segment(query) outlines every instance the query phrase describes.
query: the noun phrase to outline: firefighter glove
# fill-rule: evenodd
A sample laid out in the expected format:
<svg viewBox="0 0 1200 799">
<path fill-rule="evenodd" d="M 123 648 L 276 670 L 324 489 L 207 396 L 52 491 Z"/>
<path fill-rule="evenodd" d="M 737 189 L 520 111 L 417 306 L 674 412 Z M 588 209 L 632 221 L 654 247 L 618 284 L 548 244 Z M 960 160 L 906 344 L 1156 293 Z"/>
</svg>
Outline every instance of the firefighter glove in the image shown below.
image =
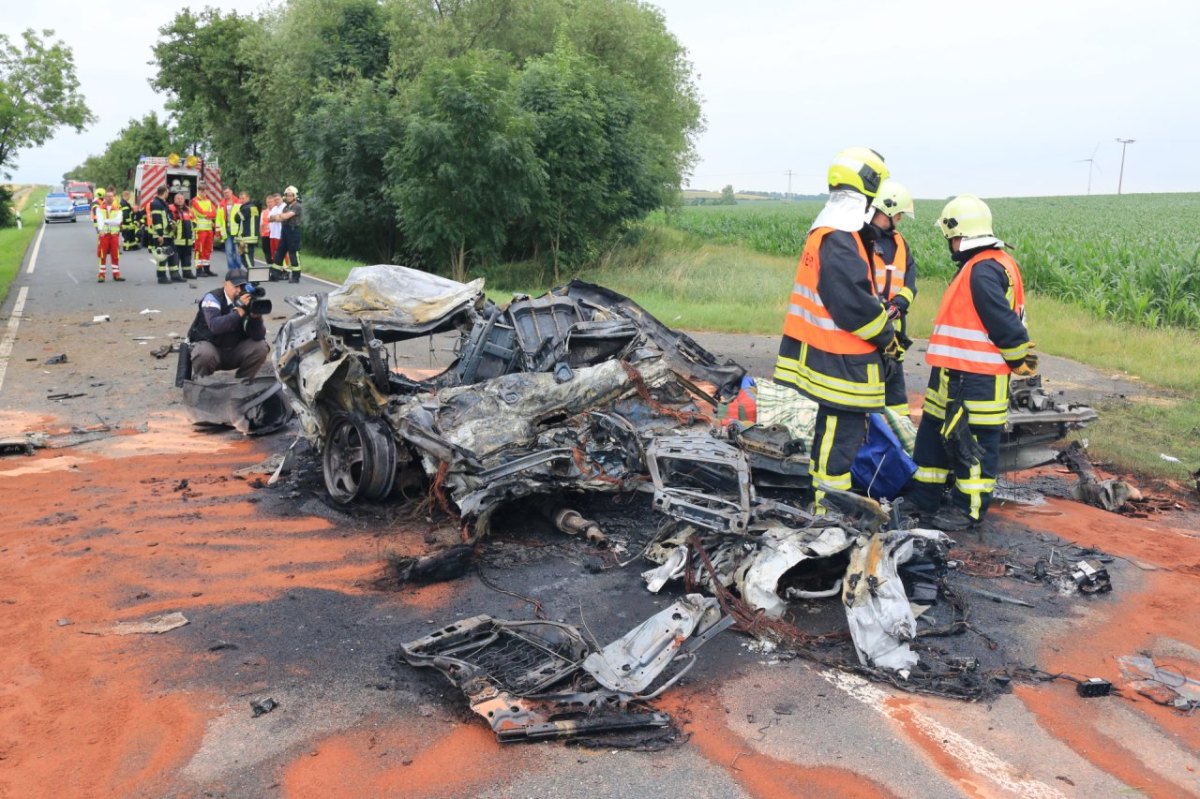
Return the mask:
<svg viewBox="0 0 1200 799">
<path fill-rule="evenodd" d="M 946 404 L 946 416 L 940 432 L 949 458 L 969 468 L 979 463 L 985 452 L 972 433 L 969 426 L 969 414 L 964 404 L 959 400 L 952 400 Z"/>
<path fill-rule="evenodd" d="M 1038 373 L 1039 359 L 1038 354 L 1032 350 L 1033 344 L 1031 344 L 1023 361 L 1018 366 L 1013 369 L 1013 373 L 1019 377 L 1032 377 Z"/>
<path fill-rule="evenodd" d="M 898 336 L 893 336 L 890 342 L 883 348 L 882 353 L 885 359 L 889 359 L 897 361 L 901 360 L 905 354 L 905 349 Z"/>
</svg>

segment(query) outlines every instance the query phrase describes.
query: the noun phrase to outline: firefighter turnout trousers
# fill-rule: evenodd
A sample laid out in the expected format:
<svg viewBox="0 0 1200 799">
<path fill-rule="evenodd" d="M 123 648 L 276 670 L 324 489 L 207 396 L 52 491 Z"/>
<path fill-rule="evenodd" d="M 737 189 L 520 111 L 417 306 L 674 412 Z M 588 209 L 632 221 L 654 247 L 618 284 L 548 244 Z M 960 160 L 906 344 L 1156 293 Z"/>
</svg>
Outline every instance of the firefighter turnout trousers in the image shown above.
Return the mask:
<svg viewBox="0 0 1200 799">
<path fill-rule="evenodd" d="M 837 409 L 823 403 L 818 405 L 810 459 L 810 471 L 814 488 L 814 513 L 820 515 L 826 511 L 820 504 L 826 488 L 847 491 L 852 490 L 851 466 L 856 455 L 865 440 L 867 431 L 867 413 Z"/>
<path fill-rule="evenodd" d="M 933 367 L 925 397 L 924 408 L 915 443 L 913 457 L 918 466 L 907 495 L 921 513 L 937 512 L 946 484 L 953 478 L 951 503 L 976 521 L 988 510 L 998 474 L 1000 442 L 1007 419 L 1009 375 L 981 375 L 938 367 Z M 970 432 L 982 451 L 977 463 L 966 463 L 952 456 L 943 433 L 947 408 L 954 400 L 964 407 Z"/>
</svg>

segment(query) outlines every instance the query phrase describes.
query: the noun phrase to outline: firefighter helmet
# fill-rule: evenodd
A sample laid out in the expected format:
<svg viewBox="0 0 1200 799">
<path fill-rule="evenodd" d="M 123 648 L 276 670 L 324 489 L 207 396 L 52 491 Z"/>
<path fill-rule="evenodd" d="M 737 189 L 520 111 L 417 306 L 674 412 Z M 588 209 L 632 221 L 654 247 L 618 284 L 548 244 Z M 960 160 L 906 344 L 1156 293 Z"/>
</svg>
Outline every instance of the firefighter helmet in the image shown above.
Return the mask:
<svg viewBox="0 0 1200 799">
<path fill-rule="evenodd" d="M 895 219 L 897 215 L 902 213 L 915 218 L 914 202 L 911 194 L 906 187 L 896 181 L 889 178 L 882 183 L 878 193 L 871 203 L 872 207 L 890 218 Z"/>
<path fill-rule="evenodd" d="M 828 171 L 828 183 L 829 187 L 846 186 L 869 197 L 875 197 L 879 190 L 881 184 L 889 175 L 889 171 L 884 162 L 884 158 L 874 150 L 864 147 L 850 147 L 838 153 Z"/>
<path fill-rule="evenodd" d="M 106 195 L 105 189 L 101 188 L 96 188 L 94 193 L 96 198 L 102 198 Z"/>
<path fill-rule="evenodd" d="M 951 239 L 958 237 L 970 238 L 994 235 L 992 229 L 992 216 L 989 208 L 982 200 L 972 194 L 962 194 L 952 199 L 943 209 L 936 223 L 946 238 Z"/>
</svg>

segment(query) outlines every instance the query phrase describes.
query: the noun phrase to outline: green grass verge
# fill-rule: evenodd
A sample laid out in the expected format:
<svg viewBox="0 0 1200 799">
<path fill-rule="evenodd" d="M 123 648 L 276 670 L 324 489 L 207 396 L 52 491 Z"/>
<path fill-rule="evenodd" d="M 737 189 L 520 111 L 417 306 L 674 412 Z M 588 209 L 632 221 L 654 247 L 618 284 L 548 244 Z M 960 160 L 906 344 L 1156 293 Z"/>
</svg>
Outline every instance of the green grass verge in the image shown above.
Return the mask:
<svg viewBox="0 0 1200 799">
<path fill-rule="evenodd" d="M 6 300 L 10 284 L 19 272 L 27 250 L 42 224 L 44 199 L 49 190 L 47 186 L 38 186 L 24 198 L 20 213 L 22 228 L 13 227 L 0 229 L 0 304 Z"/>
</svg>

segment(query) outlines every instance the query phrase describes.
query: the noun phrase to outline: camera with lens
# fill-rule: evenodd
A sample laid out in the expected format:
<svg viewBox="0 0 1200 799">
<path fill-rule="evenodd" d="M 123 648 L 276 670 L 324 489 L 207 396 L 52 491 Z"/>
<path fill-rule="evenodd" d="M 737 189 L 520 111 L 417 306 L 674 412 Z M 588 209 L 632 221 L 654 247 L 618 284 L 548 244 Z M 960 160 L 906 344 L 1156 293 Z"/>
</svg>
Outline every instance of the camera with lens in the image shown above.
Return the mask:
<svg viewBox="0 0 1200 799">
<path fill-rule="evenodd" d="M 266 289 L 249 282 L 245 282 L 238 285 L 239 297 L 246 296 L 250 297 L 249 303 L 244 303 L 248 313 L 254 315 L 265 315 L 272 312 L 272 301 L 265 298 Z"/>
</svg>

